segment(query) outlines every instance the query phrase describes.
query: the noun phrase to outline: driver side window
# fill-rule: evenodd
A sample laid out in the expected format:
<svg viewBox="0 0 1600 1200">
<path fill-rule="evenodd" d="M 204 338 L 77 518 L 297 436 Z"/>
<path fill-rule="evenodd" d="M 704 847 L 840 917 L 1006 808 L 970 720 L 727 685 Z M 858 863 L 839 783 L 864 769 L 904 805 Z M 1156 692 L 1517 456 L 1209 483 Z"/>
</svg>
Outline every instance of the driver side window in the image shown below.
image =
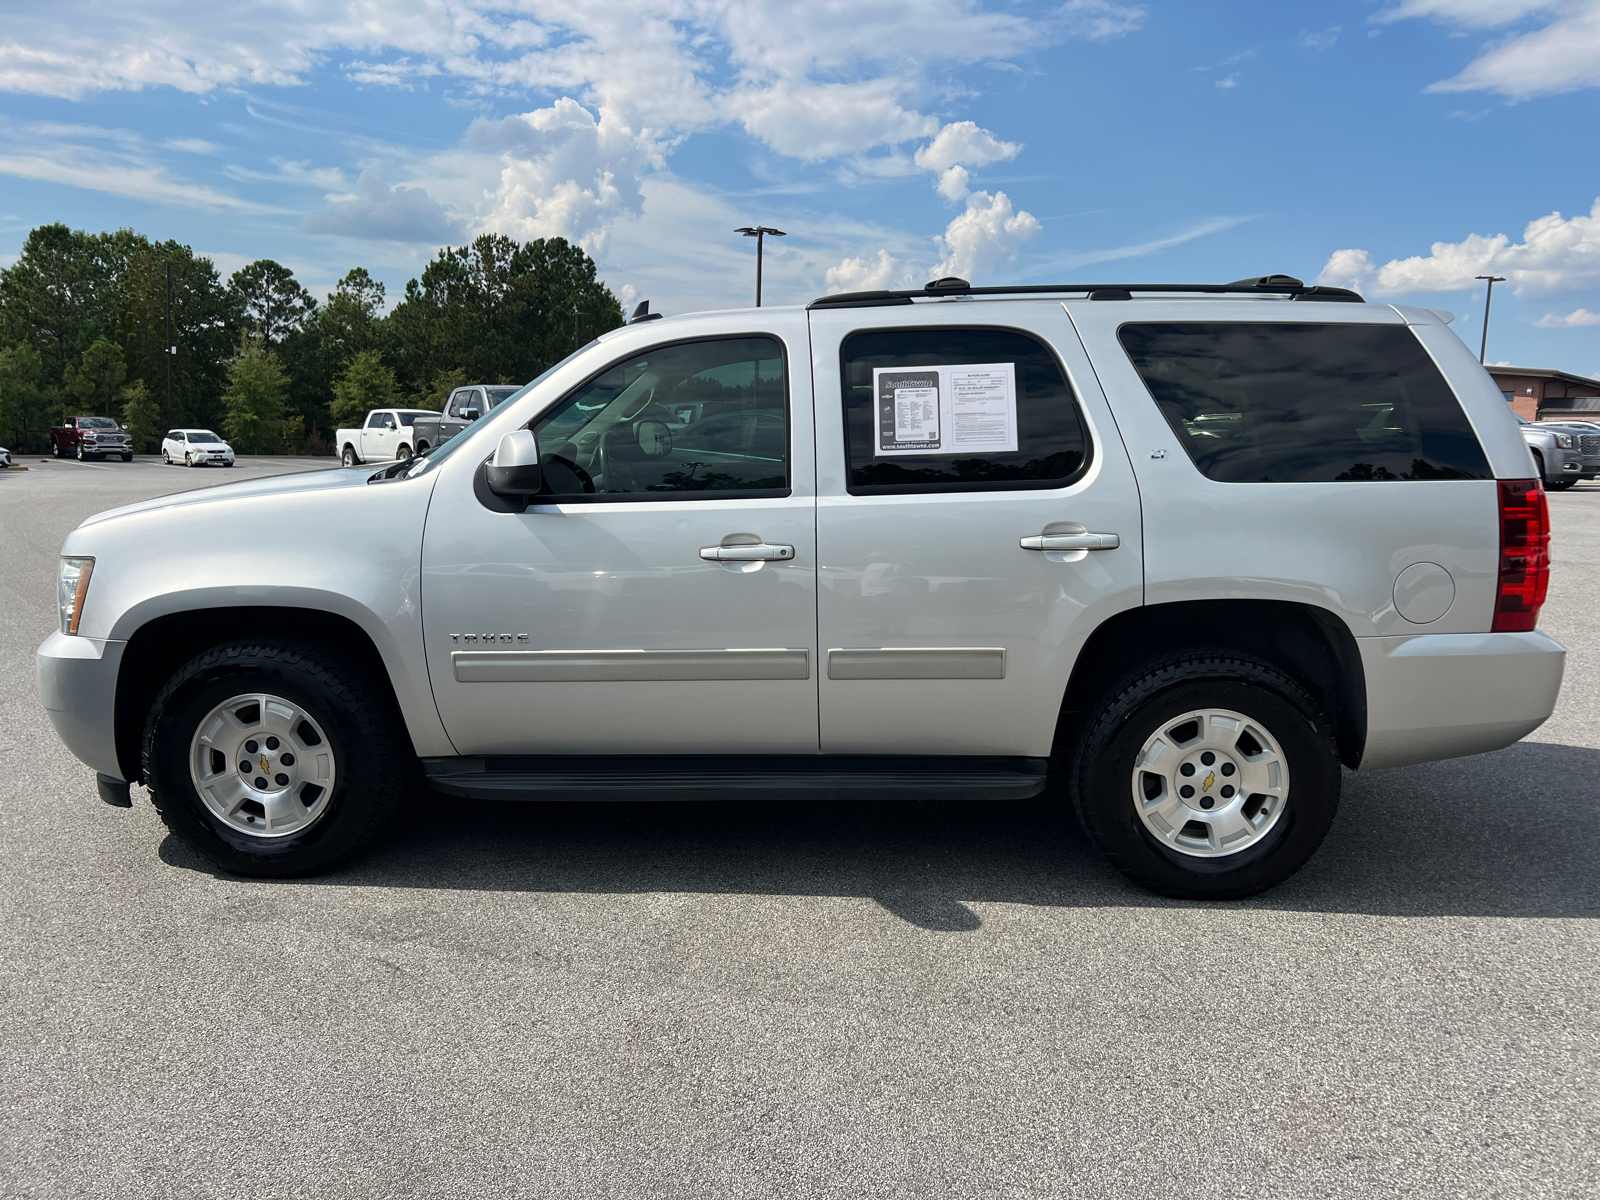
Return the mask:
<svg viewBox="0 0 1600 1200">
<path fill-rule="evenodd" d="M 615 364 L 544 415 L 534 425 L 549 495 L 562 500 L 726 499 L 789 494 L 789 433 L 787 383 L 783 347 L 771 337 L 741 337 L 687 342 L 660 347 Z"/>
</svg>

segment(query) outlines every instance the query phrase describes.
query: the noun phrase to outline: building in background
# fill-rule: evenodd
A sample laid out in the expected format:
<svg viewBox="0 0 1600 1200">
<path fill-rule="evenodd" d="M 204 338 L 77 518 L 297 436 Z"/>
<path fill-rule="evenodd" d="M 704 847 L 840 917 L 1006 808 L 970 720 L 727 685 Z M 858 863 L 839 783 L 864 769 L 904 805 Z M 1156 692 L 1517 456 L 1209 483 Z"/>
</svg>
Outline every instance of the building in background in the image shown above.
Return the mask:
<svg viewBox="0 0 1600 1200">
<path fill-rule="evenodd" d="M 1489 366 L 1488 370 L 1517 414 L 1530 421 L 1570 419 L 1581 412 L 1590 419 L 1600 419 L 1600 380 L 1557 370 L 1508 366 Z"/>
</svg>

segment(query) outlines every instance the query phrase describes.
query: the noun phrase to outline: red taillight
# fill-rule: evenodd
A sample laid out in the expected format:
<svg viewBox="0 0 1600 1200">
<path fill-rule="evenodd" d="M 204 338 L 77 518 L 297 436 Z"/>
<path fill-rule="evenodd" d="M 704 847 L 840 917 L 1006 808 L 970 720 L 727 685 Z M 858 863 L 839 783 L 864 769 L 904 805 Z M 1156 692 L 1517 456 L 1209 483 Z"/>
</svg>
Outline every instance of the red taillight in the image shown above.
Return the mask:
<svg viewBox="0 0 1600 1200">
<path fill-rule="evenodd" d="M 1550 565 L 1549 553 L 1550 521 L 1546 495 L 1539 480 L 1499 480 L 1500 550 L 1497 600 L 1492 629 L 1496 631 L 1532 631 L 1548 589 Z"/>
</svg>

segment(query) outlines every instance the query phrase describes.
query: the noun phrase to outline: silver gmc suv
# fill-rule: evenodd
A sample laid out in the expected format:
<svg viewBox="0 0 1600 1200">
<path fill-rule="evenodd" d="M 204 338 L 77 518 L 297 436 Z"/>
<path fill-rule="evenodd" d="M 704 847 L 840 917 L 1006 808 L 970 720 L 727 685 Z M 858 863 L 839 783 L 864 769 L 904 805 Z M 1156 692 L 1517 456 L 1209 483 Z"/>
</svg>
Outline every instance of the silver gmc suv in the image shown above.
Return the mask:
<svg viewBox="0 0 1600 1200">
<path fill-rule="evenodd" d="M 117 805 L 142 781 L 171 829 L 215 865 L 239 875 L 282 876 L 321 870 L 372 842 L 409 787 L 475 798 L 1019 799 L 1039 794 L 1054 770 L 1097 846 L 1136 883 L 1174 897 L 1239 898 L 1283 881 L 1311 856 L 1333 821 L 1343 768 L 1370 770 L 1494 750 L 1527 735 L 1553 711 L 1565 651 L 1534 625 L 1548 585 L 1548 511 L 1531 456 L 1495 383 L 1438 315 L 1274 276 L 1232 284 L 982 288 L 944 279 L 921 291 L 829 295 L 804 308 L 766 308 L 630 322 L 562 361 L 445 445 L 406 462 L 263 479 L 136 504 L 90 518 L 65 540 L 60 575 L 61 626 L 38 650 L 38 688 L 58 732 Z"/>
</svg>

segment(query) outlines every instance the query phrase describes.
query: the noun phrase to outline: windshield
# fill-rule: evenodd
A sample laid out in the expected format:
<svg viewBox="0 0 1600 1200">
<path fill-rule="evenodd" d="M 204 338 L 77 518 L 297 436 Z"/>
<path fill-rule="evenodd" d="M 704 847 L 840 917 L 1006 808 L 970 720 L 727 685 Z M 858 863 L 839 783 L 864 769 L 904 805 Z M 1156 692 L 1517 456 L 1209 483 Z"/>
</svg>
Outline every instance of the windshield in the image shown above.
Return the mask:
<svg viewBox="0 0 1600 1200">
<path fill-rule="evenodd" d="M 406 462 L 393 478 L 401 478 L 421 475 L 446 459 L 469 440 L 466 435 L 470 430 L 456 436 L 431 449 L 424 455 L 420 455 Z M 555 372 L 599 343 L 597 338 L 547 369 L 528 383 L 512 390 L 509 395 L 497 403 L 504 403 L 536 387 Z"/>
<path fill-rule="evenodd" d="M 96 417 L 79 418 L 79 429 L 114 430 L 118 428 L 117 424 L 108 418 Z"/>
<path fill-rule="evenodd" d="M 190 431 L 188 435 L 188 441 L 195 443 L 222 443 L 222 439 L 213 432 L 206 430 L 200 430 L 198 431 Z"/>
</svg>

